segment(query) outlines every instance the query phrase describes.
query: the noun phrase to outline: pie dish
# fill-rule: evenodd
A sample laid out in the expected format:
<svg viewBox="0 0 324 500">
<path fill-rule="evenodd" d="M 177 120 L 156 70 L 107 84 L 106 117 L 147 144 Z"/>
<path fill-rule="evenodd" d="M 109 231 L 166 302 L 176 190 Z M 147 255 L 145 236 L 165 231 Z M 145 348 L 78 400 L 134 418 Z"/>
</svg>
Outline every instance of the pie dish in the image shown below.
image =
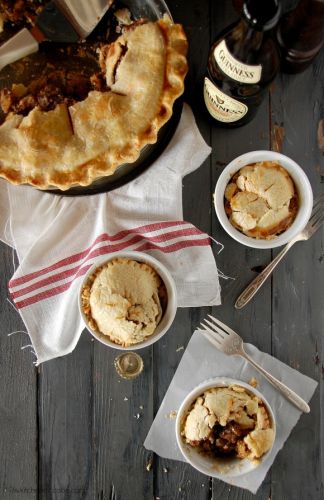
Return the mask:
<svg viewBox="0 0 324 500">
<path fill-rule="evenodd" d="M 232 225 L 245 234 L 258 239 L 272 239 L 287 229 L 292 224 L 298 210 L 298 195 L 293 180 L 286 170 L 279 163 L 272 161 L 262 161 L 244 166 L 232 177 L 225 190 L 225 210 Z"/>
<path fill-rule="evenodd" d="M 262 457 L 273 445 L 274 433 L 267 410 L 262 400 L 253 395 L 242 386 L 233 385 L 226 387 L 217 387 L 206 390 L 195 400 L 188 412 L 183 425 L 182 435 L 186 442 L 211 456 L 236 456 L 242 459 L 246 458 L 253 460 Z"/>
<path fill-rule="evenodd" d="M 128 346 L 138 343 L 153 334 L 162 317 L 167 300 L 167 295 L 165 286 L 157 272 L 148 264 L 125 257 L 119 257 L 105 263 L 89 276 L 81 294 L 83 310 L 88 318 L 89 325 L 94 329 L 109 337 L 114 342 L 123 346 Z"/>
<path fill-rule="evenodd" d="M 144 146 L 156 142 L 158 131 L 171 118 L 174 101 L 183 93 L 187 64 L 186 58 L 187 42 L 182 27 L 166 17 L 155 22 L 138 21 L 124 28 L 124 33 L 114 42 L 99 49 L 100 77 L 91 82 L 92 88 L 84 99 L 79 101 L 70 96 L 63 96 L 62 100 L 42 109 L 38 97 L 36 106 L 18 113 L 9 106 L 6 120 L 0 127 L 0 176 L 15 184 L 27 183 L 41 189 L 56 187 L 64 191 L 75 185 L 88 186 L 96 179 L 113 174 L 121 164 L 135 162 Z M 26 92 L 22 87 L 15 86 L 14 92 Z M 33 89 L 27 88 L 27 92 L 22 98 L 28 98 Z"/>
<path fill-rule="evenodd" d="M 107 346 L 122 350 L 135 350 L 143 348 L 152 344 L 161 338 L 169 329 L 174 319 L 177 308 L 177 296 L 175 284 L 168 270 L 160 261 L 145 253 L 134 251 L 121 251 L 98 258 L 86 273 L 81 284 L 79 294 L 79 310 L 86 327 L 95 338 Z"/>
<path fill-rule="evenodd" d="M 253 248 L 266 249 L 275 248 L 286 244 L 290 241 L 303 230 L 307 223 L 311 214 L 313 205 L 313 195 L 311 186 L 309 180 L 304 171 L 295 161 L 283 154 L 272 151 L 261 150 L 246 153 L 232 160 L 222 171 L 216 184 L 214 195 L 214 204 L 217 216 L 220 223 L 226 232 L 235 240 L 245 245 Z M 246 234 L 231 223 L 226 210 L 226 196 L 231 197 L 230 193 L 226 192 L 227 187 L 239 171 L 248 165 L 263 163 L 272 164 L 273 162 L 280 165 L 287 173 L 290 177 L 293 183 L 296 195 L 292 199 L 296 204 L 297 211 L 291 223 L 287 218 L 288 227 L 278 234 L 272 234 L 272 238 L 258 238 L 254 236 Z M 281 229 L 279 224 L 275 229 Z M 271 232 L 275 228 L 269 228 Z"/>
<path fill-rule="evenodd" d="M 269 458 L 275 440 L 276 430 L 275 418 L 272 409 L 262 394 L 252 386 L 242 381 L 224 377 L 219 377 L 205 381 L 190 392 L 183 401 L 177 413 L 176 426 L 176 437 L 179 448 L 184 457 L 191 465 L 204 474 L 221 479 L 225 477 L 236 477 L 252 471 Z"/>
</svg>

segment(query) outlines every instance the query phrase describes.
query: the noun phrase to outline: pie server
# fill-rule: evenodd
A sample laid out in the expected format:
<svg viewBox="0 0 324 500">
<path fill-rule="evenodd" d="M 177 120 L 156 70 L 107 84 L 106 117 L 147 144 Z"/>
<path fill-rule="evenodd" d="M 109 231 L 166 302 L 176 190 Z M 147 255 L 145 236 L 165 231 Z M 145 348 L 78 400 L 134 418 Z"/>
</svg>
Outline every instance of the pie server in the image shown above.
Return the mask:
<svg viewBox="0 0 324 500">
<path fill-rule="evenodd" d="M 111 5 L 114 0 L 54 0 L 45 5 L 41 12 L 34 20 L 34 26 L 29 30 L 25 28 L 20 31 L 6 42 L 0 46 L 0 70 L 7 65 L 26 56 L 38 51 L 39 43 L 43 41 L 74 43 L 81 39 L 86 38 L 93 30 Z"/>
</svg>

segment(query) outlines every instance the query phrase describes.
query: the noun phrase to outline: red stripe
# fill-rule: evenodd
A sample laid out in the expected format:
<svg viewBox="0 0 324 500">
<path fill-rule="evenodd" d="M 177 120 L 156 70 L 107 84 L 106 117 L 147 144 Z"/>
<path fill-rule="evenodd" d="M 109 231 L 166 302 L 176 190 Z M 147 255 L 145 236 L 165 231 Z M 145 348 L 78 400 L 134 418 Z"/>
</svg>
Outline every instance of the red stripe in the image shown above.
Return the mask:
<svg viewBox="0 0 324 500">
<path fill-rule="evenodd" d="M 39 281 L 29 286 L 22 288 L 17 291 L 12 291 L 11 294 L 12 298 L 14 299 L 47 285 L 68 278 L 69 276 L 76 275 L 78 270 L 82 267 L 78 266 L 67 270 L 55 275 Z"/>
<path fill-rule="evenodd" d="M 39 281 L 31 285 L 12 292 L 11 293 L 12 298 L 15 299 L 49 284 L 65 279 L 73 275 L 77 276 L 78 271 L 82 266 L 78 266 L 71 269 L 66 270 L 62 272 Z M 89 260 L 98 256 L 119 251 L 133 244 L 140 242 L 143 238 L 139 236 L 134 236 L 132 239 L 122 244 L 114 245 L 107 245 L 99 248 L 89 254 L 82 265 Z M 161 249 L 161 247 L 150 242 L 146 242 L 144 238 L 145 243 L 138 249 L 141 251 L 152 249 Z M 171 234 L 151 238 L 152 241 L 161 241 L 164 239 L 171 239 Z M 177 250 L 179 243 L 166 247 L 169 248 L 168 252 Z M 193 231 L 190 229 L 188 230 L 182 230 L 181 233 L 186 233 L 186 231 Z M 194 240 L 197 241 L 205 241 L 203 240 Z M 180 231 L 176 232 L 180 234 Z"/>
<path fill-rule="evenodd" d="M 103 241 L 116 241 L 123 238 L 129 234 L 154 231 L 165 228 L 188 224 L 186 221 L 171 221 L 169 222 L 161 222 L 144 226 L 137 227 L 130 230 L 123 230 L 113 236 L 109 236 L 107 233 L 103 233 L 95 239 L 92 245 L 83 251 L 61 260 L 47 267 L 35 272 L 27 274 L 21 277 L 13 279 L 9 281 L 9 287 L 14 287 L 25 283 L 66 265 L 72 264 L 82 259 L 99 243 Z M 194 232 L 191 234 L 203 234 L 200 230 L 192 226 Z M 175 234 L 175 232 L 169 234 Z"/>
<path fill-rule="evenodd" d="M 177 251 L 187 247 L 198 246 L 209 246 L 210 242 L 209 238 L 206 238 L 202 240 L 189 240 L 181 242 L 176 243 L 164 248 L 163 250 L 158 246 L 152 243 L 148 242 L 144 244 L 136 249 L 138 251 L 157 250 L 161 250 L 165 252 L 165 253 L 169 253 Z"/>
<path fill-rule="evenodd" d="M 22 308 L 59 294 L 69 289 L 74 280 L 78 277 L 85 274 L 90 267 L 90 264 L 81 268 L 72 280 L 67 283 L 57 286 L 45 291 L 39 293 L 33 296 L 18 302 L 14 301 L 17 308 L 20 309 Z M 209 238 L 205 238 L 201 240 L 191 240 L 179 242 L 162 248 L 152 243 L 148 242 L 136 248 L 136 251 L 155 249 L 159 250 L 165 253 L 168 253 L 180 250 L 187 247 L 200 246 L 209 246 L 210 242 Z M 102 247 L 97 250 L 99 252 L 98 255 L 102 255 L 109 252 L 105 252 L 106 247 Z"/>
<path fill-rule="evenodd" d="M 80 273 L 78 273 L 78 276 L 75 276 L 72 281 L 58 286 L 52 289 L 47 290 L 40 293 L 29 298 L 15 303 L 18 309 L 20 309 L 27 306 L 48 298 L 64 292 L 69 289 L 74 280 L 78 277 L 84 275 L 91 266 L 89 265 L 84 268 L 80 269 Z"/>
<path fill-rule="evenodd" d="M 57 274 L 48 277 L 18 291 L 12 293 L 14 297 L 17 297 L 48 284 L 61 280 L 72 275 L 82 265 L 80 262 L 80 266 L 65 270 Z M 187 229 L 180 230 L 153 237 L 148 237 L 146 238 L 154 242 L 164 242 L 179 236 L 188 236 L 197 235 L 196 227 Z M 114 252 L 122 250 L 145 239 L 140 235 L 134 235 L 133 237 L 125 242 L 113 245 L 102 247 L 106 249 L 111 248 L 110 252 Z M 85 260 L 84 258 L 83 263 L 98 255 L 96 250 L 87 254 Z M 12 288 L 12 282 L 10 282 L 8 287 Z M 104 241 L 103 237 L 100 241 Z M 198 234 L 202 234 L 200 231 Z"/>
</svg>

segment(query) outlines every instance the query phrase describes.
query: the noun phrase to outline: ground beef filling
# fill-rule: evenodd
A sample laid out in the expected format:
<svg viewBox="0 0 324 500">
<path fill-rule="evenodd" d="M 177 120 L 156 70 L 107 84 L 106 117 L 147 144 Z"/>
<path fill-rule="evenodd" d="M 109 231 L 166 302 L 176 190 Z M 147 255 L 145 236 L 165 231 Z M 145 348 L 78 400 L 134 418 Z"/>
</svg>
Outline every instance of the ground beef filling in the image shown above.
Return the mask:
<svg viewBox="0 0 324 500">
<path fill-rule="evenodd" d="M 41 0 L 0 0 L 0 14 L 2 15 L 4 22 L 9 21 L 13 23 L 21 22 L 30 20 L 30 18 L 38 14 L 41 10 L 46 2 Z"/>
<path fill-rule="evenodd" d="M 217 424 L 213 427 L 211 436 L 206 440 L 197 444 L 203 451 L 216 457 L 240 455 L 239 450 L 243 443 L 243 438 L 252 430 L 242 428 L 241 426 L 233 421 L 229 421 L 225 427 Z"/>
<path fill-rule="evenodd" d="M 104 79 L 101 74 L 94 74 L 90 78 L 81 74 L 72 71 L 64 70 L 57 70 L 51 72 L 47 75 L 33 82 L 27 87 L 22 84 L 14 84 L 11 89 L 5 88 L 0 91 L 0 105 L 4 113 L 12 112 L 26 116 L 31 110 L 37 106 L 43 111 L 48 111 L 53 109 L 59 104 L 64 102 L 68 106 L 72 105 L 76 102 L 84 100 L 91 90 L 96 90 L 103 91 L 107 88 Z"/>
</svg>

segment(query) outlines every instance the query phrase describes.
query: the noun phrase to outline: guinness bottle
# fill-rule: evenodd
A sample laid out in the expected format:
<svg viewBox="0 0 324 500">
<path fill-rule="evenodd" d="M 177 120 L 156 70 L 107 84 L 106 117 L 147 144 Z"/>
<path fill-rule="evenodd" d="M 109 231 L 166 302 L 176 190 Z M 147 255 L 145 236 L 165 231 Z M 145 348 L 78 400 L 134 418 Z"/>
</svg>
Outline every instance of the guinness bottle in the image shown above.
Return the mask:
<svg viewBox="0 0 324 500">
<path fill-rule="evenodd" d="M 218 124 L 228 127 L 236 127 L 246 124 L 254 117 L 269 85 L 276 75 L 280 64 L 276 45 L 269 32 L 278 22 L 280 15 L 280 7 L 279 0 L 244 0 L 240 21 L 229 27 L 217 37 L 209 52 L 207 72 L 204 81 L 204 98 L 206 106 L 210 114 Z"/>
</svg>

